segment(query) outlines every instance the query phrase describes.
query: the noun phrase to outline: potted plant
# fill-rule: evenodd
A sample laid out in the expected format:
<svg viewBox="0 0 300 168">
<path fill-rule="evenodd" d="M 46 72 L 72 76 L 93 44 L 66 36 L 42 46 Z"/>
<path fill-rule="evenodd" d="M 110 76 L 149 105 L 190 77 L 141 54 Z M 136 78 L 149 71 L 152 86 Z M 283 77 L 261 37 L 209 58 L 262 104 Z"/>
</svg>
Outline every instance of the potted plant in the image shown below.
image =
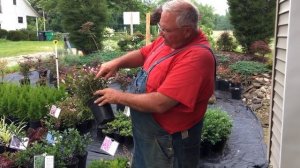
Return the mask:
<svg viewBox="0 0 300 168">
<path fill-rule="evenodd" d="M 101 124 L 106 123 L 114 119 L 114 115 L 111 107 L 110 104 L 106 104 L 102 106 L 99 106 L 93 102 L 99 97 L 94 96 L 93 93 L 99 89 L 103 89 L 108 87 L 108 81 L 104 80 L 103 78 L 99 78 L 95 79 L 95 74 L 98 70 L 95 68 L 86 67 L 82 70 L 79 70 L 73 77 L 73 82 L 69 85 L 71 88 L 81 101 L 89 107 L 93 113 L 94 117 L 97 122 L 97 124 Z"/>
<path fill-rule="evenodd" d="M 241 76 L 240 74 L 235 74 L 231 79 L 230 86 L 230 90 L 232 99 L 240 100 L 241 98 L 242 91 Z"/>
<path fill-rule="evenodd" d="M 103 133 L 108 135 L 112 135 L 114 139 L 121 143 L 125 142 L 127 140 L 128 143 L 132 142 L 132 125 L 130 117 L 127 117 L 124 113 L 120 112 L 116 115 L 116 116 L 114 120 L 106 124 L 104 130 L 103 128 Z"/>
<path fill-rule="evenodd" d="M 128 168 L 131 166 L 128 164 L 129 160 L 127 158 L 123 157 L 119 157 L 109 160 L 100 159 L 102 160 L 93 160 L 88 167 L 89 168 Z"/>
<path fill-rule="evenodd" d="M 57 118 L 53 117 L 49 117 L 49 119 L 48 119 L 52 124 L 52 125 L 56 126 L 56 129 L 63 130 L 67 128 L 76 128 L 82 133 L 87 133 L 89 130 L 89 125 L 88 127 L 89 122 L 93 117 L 93 116 L 90 110 L 85 106 L 83 104 L 78 97 L 74 95 L 75 96 L 69 97 L 57 103 L 57 108 L 58 106 L 61 110 L 60 114 Z"/>
<path fill-rule="evenodd" d="M 17 64 L 19 64 L 20 72 L 23 76 L 24 78 L 20 80 L 20 83 L 23 84 L 30 84 L 30 79 L 29 77 L 31 73 L 30 71 L 33 66 L 33 61 L 31 57 L 24 57 L 25 59 L 25 61 L 21 61 Z"/>
<path fill-rule="evenodd" d="M 232 126 L 232 120 L 228 114 L 224 111 L 219 108 L 208 108 L 205 114 L 203 125 L 203 127 L 201 137 L 202 145 L 201 143 L 202 148 L 201 152 L 209 152 L 207 153 L 214 152 L 218 152 L 222 151 L 229 136 L 231 132 Z"/>
</svg>

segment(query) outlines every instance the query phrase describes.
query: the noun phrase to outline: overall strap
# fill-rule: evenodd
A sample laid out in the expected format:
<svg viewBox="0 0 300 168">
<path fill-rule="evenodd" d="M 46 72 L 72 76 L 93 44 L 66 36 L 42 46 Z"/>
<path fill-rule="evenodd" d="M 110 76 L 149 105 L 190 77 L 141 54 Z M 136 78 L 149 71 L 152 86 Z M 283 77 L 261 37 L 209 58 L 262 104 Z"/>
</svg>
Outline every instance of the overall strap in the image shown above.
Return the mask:
<svg viewBox="0 0 300 168">
<path fill-rule="evenodd" d="M 175 55 L 183 50 L 187 48 L 188 47 L 186 47 L 179 49 L 175 50 L 167 55 L 161 58 L 155 62 L 151 65 L 147 72 L 149 74 L 155 66 L 159 64 L 161 62 Z M 216 81 L 216 64 L 217 66 L 216 58 L 213 52 L 210 47 L 207 46 L 202 44 L 196 44 L 192 46 L 198 46 L 202 48 L 208 49 L 212 54 L 214 59 L 215 64 L 214 73 L 214 77 Z"/>
</svg>

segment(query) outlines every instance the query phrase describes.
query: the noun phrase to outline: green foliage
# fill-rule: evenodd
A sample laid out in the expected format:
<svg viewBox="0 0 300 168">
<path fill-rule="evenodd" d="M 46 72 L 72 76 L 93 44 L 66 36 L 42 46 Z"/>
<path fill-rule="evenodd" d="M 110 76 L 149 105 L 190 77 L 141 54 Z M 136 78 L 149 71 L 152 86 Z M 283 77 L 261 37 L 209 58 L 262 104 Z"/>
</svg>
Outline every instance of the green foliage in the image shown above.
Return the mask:
<svg viewBox="0 0 300 168">
<path fill-rule="evenodd" d="M 58 8 L 62 18 L 61 18 L 64 30 L 70 34 L 70 41 L 74 44 L 76 48 L 83 51 L 84 54 L 88 54 L 98 50 L 102 48 L 101 43 L 103 39 L 102 34 L 107 21 L 107 9 L 106 0 L 93 0 L 87 1 L 83 0 L 75 1 L 58 1 Z"/>
<path fill-rule="evenodd" d="M 103 89 L 108 87 L 108 81 L 103 78 L 99 78 L 95 79 L 95 73 L 99 71 L 95 68 L 85 67 L 84 68 L 74 72 L 68 76 L 67 76 L 66 80 L 66 84 L 68 88 L 72 90 L 75 95 L 80 99 L 83 104 L 86 104 L 90 99 L 94 98 L 94 92 L 100 89 Z"/>
<path fill-rule="evenodd" d="M 9 124 L 6 123 L 6 117 L 4 116 L 3 115 L 0 119 L 0 145 L 8 146 L 11 138 L 13 135 L 20 136 L 25 136 L 24 129 L 26 125 L 26 123 L 25 122 L 21 122 L 17 123 L 12 122 Z"/>
<path fill-rule="evenodd" d="M 91 161 L 91 162 L 88 167 L 89 168 L 129 168 L 128 162 L 130 161 L 126 158 L 118 157 L 117 158 L 110 160 L 95 160 Z"/>
<path fill-rule="evenodd" d="M 13 84 L 1 84 L 0 91 L 1 95 L 0 100 L 0 115 L 12 116 L 17 118 L 22 119 L 38 120 L 45 116 L 49 111 L 47 105 L 53 104 L 57 101 L 65 97 L 65 92 L 63 88 L 59 89 L 59 90 L 52 88 L 41 86 L 33 87 L 28 85 L 24 85 L 20 86 Z"/>
<path fill-rule="evenodd" d="M 227 65 L 228 64 L 230 60 L 229 57 L 228 57 L 224 55 L 216 55 L 217 57 L 217 63 L 220 65 Z"/>
<path fill-rule="evenodd" d="M 213 33 L 212 29 L 207 27 L 203 25 L 202 24 L 201 29 L 205 34 L 212 48 L 215 48 L 215 42 L 213 37 Z"/>
<path fill-rule="evenodd" d="M 67 65 L 72 66 L 78 66 L 82 65 L 95 66 L 95 64 L 100 64 L 101 62 L 105 62 L 111 60 L 120 56 L 124 54 L 124 52 L 116 51 L 109 51 L 105 52 L 98 52 L 94 53 L 84 56 L 72 55 L 66 56 L 63 58 L 63 62 Z"/>
<path fill-rule="evenodd" d="M 119 112 L 116 116 L 114 120 L 106 124 L 106 128 L 104 130 L 103 128 L 103 133 L 108 134 L 118 133 L 119 135 L 124 136 L 132 136 L 132 126 L 131 119 L 124 114 L 123 112 Z"/>
<path fill-rule="evenodd" d="M 18 30 L 12 30 L 8 32 L 7 36 L 7 40 L 16 41 L 27 40 L 26 36 L 27 35 L 22 32 Z"/>
<path fill-rule="evenodd" d="M 214 11 L 213 7 L 209 5 L 204 5 L 201 4 L 197 5 L 197 6 L 200 13 L 201 18 L 200 21 L 201 27 L 204 26 L 211 29 L 214 29 L 215 25 L 214 24 L 216 17 L 216 15 L 212 12 Z"/>
<path fill-rule="evenodd" d="M 249 52 L 250 45 L 255 41 L 260 40 L 268 40 L 274 36 L 275 8 L 276 10 L 276 0 L 262 1 L 243 1 L 242 4 L 240 0 L 228 0 L 230 19 L 231 22 L 234 27 L 234 35 L 242 46 L 245 52 Z"/>
<path fill-rule="evenodd" d="M 133 36 L 127 35 L 126 34 L 123 38 L 122 37 L 118 43 L 117 43 L 121 50 L 124 51 L 128 51 L 132 50 L 137 49 L 144 45 L 145 44 L 141 42 L 145 39 L 145 37 L 142 33 L 138 32 L 136 33 L 134 33 Z"/>
<path fill-rule="evenodd" d="M 0 29 L 0 39 L 6 39 L 7 37 L 8 31 L 3 29 Z"/>
<path fill-rule="evenodd" d="M 93 118 L 91 111 L 75 96 L 71 96 L 73 97 L 68 97 L 65 99 L 57 103 L 57 108 L 58 106 L 61 110 L 60 114 L 58 118 L 52 117 L 49 120 L 49 122 L 53 125 L 58 126 L 61 128 L 75 128 L 77 124 L 79 124 L 87 120 L 92 119 L 92 116 Z"/>
<path fill-rule="evenodd" d="M 233 27 L 230 22 L 230 16 L 228 12 L 227 11 L 225 16 L 221 15 L 216 14 L 218 15 L 216 15 L 215 26 L 214 30 L 233 30 Z"/>
<path fill-rule="evenodd" d="M 219 108 L 208 108 L 205 114 L 205 115 L 202 132 L 201 137 L 201 141 L 207 143 L 214 145 L 219 142 L 228 138 L 231 132 L 232 126 L 232 120 L 228 114 L 224 111 Z"/>
<path fill-rule="evenodd" d="M 235 44 L 234 41 L 234 40 L 232 36 L 227 32 L 223 32 L 220 36 L 216 43 L 217 45 L 218 50 L 225 51 L 234 51 L 234 50 L 237 46 L 236 42 Z"/>
<path fill-rule="evenodd" d="M 229 67 L 232 71 L 241 74 L 239 75 L 247 76 L 254 75 L 256 73 L 263 73 L 268 72 L 271 70 L 267 69 L 266 65 L 258 62 L 250 61 L 239 61 L 235 63 L 229 66 Z"/>
</svg>

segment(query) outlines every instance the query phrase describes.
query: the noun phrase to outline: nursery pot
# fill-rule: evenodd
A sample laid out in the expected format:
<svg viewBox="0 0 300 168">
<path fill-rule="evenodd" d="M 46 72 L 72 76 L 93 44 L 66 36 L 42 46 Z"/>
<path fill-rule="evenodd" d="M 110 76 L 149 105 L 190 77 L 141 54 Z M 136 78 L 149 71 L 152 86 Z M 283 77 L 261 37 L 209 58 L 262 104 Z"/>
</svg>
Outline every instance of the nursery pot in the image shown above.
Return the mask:
<svg viewBox="0 0 300 168">
<path fill-rule="evenodd" d="M 70 162 L 66 164 L 66 168 L 78 168 L 79 160 L 77 157 L 73 157 L 71 161 L 70 159 Z"/>
<path fill-rule="evenodd" d="M 28 78 L 22 78 L 24 79 L 20 79 L 19 81 L 21 85 L 30 85 L 30 79 Z"/>
<path fill-rule="evenodd" d="M 76 155 L 76 157 L 77 157 L 79 161 L 78 164 L 78 168 L 86 168 L 86 163 L 88 154 L 87 150 L 84 155 Z"/>
<path fill-rule="evenodd" d="M 40 126 L 41 128 L 41 124 L 40 120 L 31 120 L 33 121 L 29 121 L 29 127 L 35 129 L 39 128 Z"/>
<path fill-rule="evenodd" d="M 231 89 L 231 93 L 232 99 L 240 100 L 241 98 L 242 88 L 240 87 L 232 87 Z"/>
<path fill-rule="evenodd" d="M 218 90 L 224 91 L 228 91 L 229 89 L 229 82 L 227 80 L 223 80 L 221 78 L 218 82 Z"/>
<path fill-rule="evenodd" d="M 98 98 L 91 98 L 87 103 L 88 107 L 90 108 L 97 123 L 97 125 L 102 124 L 104 124 L 108 122 L 113 120 L 114 119 L 114 115 L 110 104 L 106 104 L 102 106 L 97 106 L 99 105 L 94 103 L 94 101 Z"/>
<path fill-rule="evenodd" d="M 81 123 L 76 125 L 76 129 L 82 134 L 84 134 L 88 133 L 90 128 L 89 127 L 89 120 L 85 120 L 85 121 Z"/>
</svg>

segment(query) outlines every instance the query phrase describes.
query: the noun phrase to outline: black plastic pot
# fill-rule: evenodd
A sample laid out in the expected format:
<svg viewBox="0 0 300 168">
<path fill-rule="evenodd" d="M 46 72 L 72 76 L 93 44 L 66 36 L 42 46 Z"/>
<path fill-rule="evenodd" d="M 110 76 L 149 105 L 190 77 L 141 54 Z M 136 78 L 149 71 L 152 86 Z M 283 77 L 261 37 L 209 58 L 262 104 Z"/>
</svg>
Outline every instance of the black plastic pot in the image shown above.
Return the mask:
<svg viewBox="0 0 300 168">
<path fill-rule="evenodd" d="M 106 104 L 102 106 L 97 106 L 99 105 L 94 103 L 94 100 L 95 102 L 96 98 L 91 98 L 87 103 L 88 106 L 91 110 L 96 121 L 97 125 L 102 124 L 104 124 L 113 120 L 114 119 L 114 115 L 110 104 Z"/>
<path fill-rule="evenodd" d="M 22 78 L 24 79 L 20 79 L 19 81 L 21 85 L 30 85 L 30 79 L 28 78 Z"/>
<path fill-rule="evenodd" d="M 90 129 L 89 124 L 89 122 L 91 121 L 87 120 L 81 123 L 76 125 L 76 129 L 81 133 L 79 134 L 84 134 L 88 133 Z"/>
<path fill-rule="evenodd" d="M 78 164 L 78 168 L 86 168 L 86 163 L 88 154 L 87 150 L 84 155 L 79 155 L 75 156 L 77 157 L 79 161 Z"/>
<path fill-rule="evenodd" d="M 241 99 L 242 89 L 241 87 L 233 87 L 229 90 L 231 90 L 231 95 L 232 99 L 240 100 Z"/>
<path fill-rule="evenodd" d="M 35 129 L 39 128 L 40 126 L 41 128 L 41 124 L 40 120 L 31 120 L 33 121 L 29 121 L 29 127 Z"/>
<path fill-rule="evenodd" d="M 117 108 L 116 106 L 117 110 L 118 111 L 124 112 L 123 111 L 125 110 L 125 106 L 121 104 L 117 104 Z"/>
<path fill-rule="evenodd" d="M 228 91 L 229 89 L 229 82 L 226 80 L 221 79 L 219 80 L 218 81 L 218 85 L 217 83 L 218 89 L 219 90 L 224 91 Z"/>
<path fill-rule="evenodd" d="M 71 161 L 69 161 L 71 162 L 66 164 L 66 168 L 78 168 L 79 159 L 77 157 L 73 157 Z"/>
</svg>

